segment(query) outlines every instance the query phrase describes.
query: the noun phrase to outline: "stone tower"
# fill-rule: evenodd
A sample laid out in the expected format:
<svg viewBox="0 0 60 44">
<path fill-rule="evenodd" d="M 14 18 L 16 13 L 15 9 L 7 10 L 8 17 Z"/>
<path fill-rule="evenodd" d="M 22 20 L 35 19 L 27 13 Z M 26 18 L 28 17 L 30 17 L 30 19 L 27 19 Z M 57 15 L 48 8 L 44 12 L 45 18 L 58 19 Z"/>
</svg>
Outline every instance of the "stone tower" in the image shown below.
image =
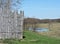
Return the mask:
<svg viewBox="0 0 60 44">
<path fill-rule="evenodd" d="M 14 11 L 14 12 L 11 11 L 9 6 L 10 4 L 9 2 L 8 0 L 7 1 L 6 3 L 5 2 L 6 8 L 4 5 L 2 8 L 0 8 L 1 13 L 0 11 L 0 39 L 11 39 L 9 38 L 18 39 L 22 39 L 23 33 L 23 25 L 24 13 L 23 11 L 20 11 L 20 14 L 18 14 L 18 11 Z M 8 3 L 9 3 L 8 5 L 6 5 Z"/>
</svg>

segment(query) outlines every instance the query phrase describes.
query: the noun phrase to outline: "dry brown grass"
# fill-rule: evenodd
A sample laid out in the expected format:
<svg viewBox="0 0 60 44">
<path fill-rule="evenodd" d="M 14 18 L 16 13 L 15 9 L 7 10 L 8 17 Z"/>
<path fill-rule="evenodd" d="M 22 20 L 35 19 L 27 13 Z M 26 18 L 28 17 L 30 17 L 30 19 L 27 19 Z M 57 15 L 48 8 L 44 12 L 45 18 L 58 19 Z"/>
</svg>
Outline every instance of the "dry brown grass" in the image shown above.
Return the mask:
<svg viewBox="0 0 60 44">
<path fill-rule="evenodd" d="M 50 23 L 50 25 L 49 27 L 49 23 L 41 23 L 36 25 L 38 26 L 36 27 L 41 28 L 47 28 L 51 31 L 47 32 L 40 32 L 40 34 L 45 35 L 51 36 L 54 37 L 59 37 L 60 39 L 60 23 Z M 29 24 L 26 26 L 29 27 L 33 25 Z"/>
<path fill-rule="evenodd" d="M 50 26 L 50 31 L 48 32 L 40 32 L 40 34 L 44 35 L 48 35 L 48 36 L 60 38 L 60 23 L 51 23 Z M 48 23 L 46 24 L 39 24 L 38 26 L 42 28 L 48 28 L 49 30 L 49 24 Z"/>
</svg>

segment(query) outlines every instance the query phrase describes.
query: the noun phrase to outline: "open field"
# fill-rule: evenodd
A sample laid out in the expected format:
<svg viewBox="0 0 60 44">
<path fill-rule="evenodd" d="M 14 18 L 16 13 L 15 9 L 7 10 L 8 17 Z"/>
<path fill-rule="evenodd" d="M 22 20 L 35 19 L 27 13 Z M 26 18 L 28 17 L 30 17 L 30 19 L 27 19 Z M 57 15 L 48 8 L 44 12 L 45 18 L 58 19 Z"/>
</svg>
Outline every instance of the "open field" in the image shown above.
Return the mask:
<svg viewBox="0 0 60 44">
<path fill-rule="evenodd" d="M 22 40 L 4 40 L 4 43 L 13 44 L 60 44 L 60 39 L 58 39 L 50 37 L 44 36 L 34 32 L 29 31 L 25 31 L 24 34 L 25 38 Z"/>
<path fill-rule="evenodd" d="M 40 23 L 36 24 L 36 27 L 41 28 L 47 28 L 51 31 L 45 32 L 41 32 L 38 34 L 47 35 L 53 37 L 55 37 L 60 38 L 60 23 L 54 22 L 56 23 Z M 32 27 L 32 24 L 28 24 L 27 27 Z M 35 26 L 35 25 L 34 24 L 34 26 Z"/>
<path fill-rule="evenodd" d="M 37 25 L 39 26 L 37 27 L 46 28 L 50 28 L 52 30 L 59 30 L 60 28 L 60 23 L 41 23 Z"/>
<path fill-rule="evenodd" d="M 49 23 L 44 24 L 42 23 L 43 24 L 38 24 L 38 27 L 43 28 L 47 28 L 51 31 L 45 32 L 40 32 L 40 34 L 46 35 L 54 37 L 60 38 L 60 23 L 53 23 L 49 24 Z"/>
</svg>

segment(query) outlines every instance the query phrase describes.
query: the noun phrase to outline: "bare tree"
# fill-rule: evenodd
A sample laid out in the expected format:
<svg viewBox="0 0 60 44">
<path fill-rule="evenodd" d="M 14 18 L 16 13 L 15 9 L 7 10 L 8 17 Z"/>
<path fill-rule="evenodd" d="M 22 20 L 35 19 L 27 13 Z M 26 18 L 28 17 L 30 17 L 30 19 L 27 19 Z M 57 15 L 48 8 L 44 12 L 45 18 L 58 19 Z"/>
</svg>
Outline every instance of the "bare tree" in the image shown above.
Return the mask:
<svg viewBox="0 0 60 44">
<path fill-rule="evenodd" d="M 19 9 L 21 5 L 21 1 L 23 0 L 0 0 L 0 8 L 4 8 L 2 7 L 7 8 L 8 7 L 10 9 Z"/>
<path fill-rule="evenodd" d="M 20 9 L 22 2 L 22 0 L 14 0 L 10 1 L 13 3 L 11 3 L 12 9 L 17 10 L 15 9 Z"/>
</svg>

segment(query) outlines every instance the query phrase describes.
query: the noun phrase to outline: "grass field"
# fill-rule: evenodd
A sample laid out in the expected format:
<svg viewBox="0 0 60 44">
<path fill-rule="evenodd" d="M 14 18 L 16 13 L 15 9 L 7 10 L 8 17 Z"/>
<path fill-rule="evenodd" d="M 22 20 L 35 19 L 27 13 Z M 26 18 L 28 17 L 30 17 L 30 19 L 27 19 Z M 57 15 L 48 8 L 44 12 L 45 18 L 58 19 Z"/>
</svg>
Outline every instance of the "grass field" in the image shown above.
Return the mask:
<svg viewBox="0 0 60 44">
<path fill-rule="evenodd" d="M 54 22 L 56 23 L 38 23 L 36 26 L 39 28 L 47 28 L 51 31 L 45 32 L 41 32 L 38 34 L 47 35 L 48 36 L 60 38 L 60 23 Z M 30 28 L 32 24 L 28 24 L 27 27 L 29 27 L 30 25 Z"/>
<path fill-rule="evenodd" d="M 42 23 L 38 24 L 38 27 L 45 28 L 49 28 L 49 26 L 51 30 L 59 30 L 60 28 L 60 23 Z"/>
<path fill-rule="evenodd" d="M 48 35 L 48 36 L 60 38 L 60 23 L 51 23 L 49 27 L 49 23 L 42 23 L 37 25 L 39 26 L 37 27 L 43 28 L 47 28 L 51 31 L 45 32 L 40 32 L 40 34 L 44 35 Z"/>
<path fill-rule="evenodd" d="M 50 37 L 44 36 L 34 32 L 29 31 L 25 31 L 24 34 L 25 38 L 22 40 L 4 40 L 5 44 L 7 42 L 9 44 L 60 44 L 60 39 L 58 39 Z"/>
</svg>

